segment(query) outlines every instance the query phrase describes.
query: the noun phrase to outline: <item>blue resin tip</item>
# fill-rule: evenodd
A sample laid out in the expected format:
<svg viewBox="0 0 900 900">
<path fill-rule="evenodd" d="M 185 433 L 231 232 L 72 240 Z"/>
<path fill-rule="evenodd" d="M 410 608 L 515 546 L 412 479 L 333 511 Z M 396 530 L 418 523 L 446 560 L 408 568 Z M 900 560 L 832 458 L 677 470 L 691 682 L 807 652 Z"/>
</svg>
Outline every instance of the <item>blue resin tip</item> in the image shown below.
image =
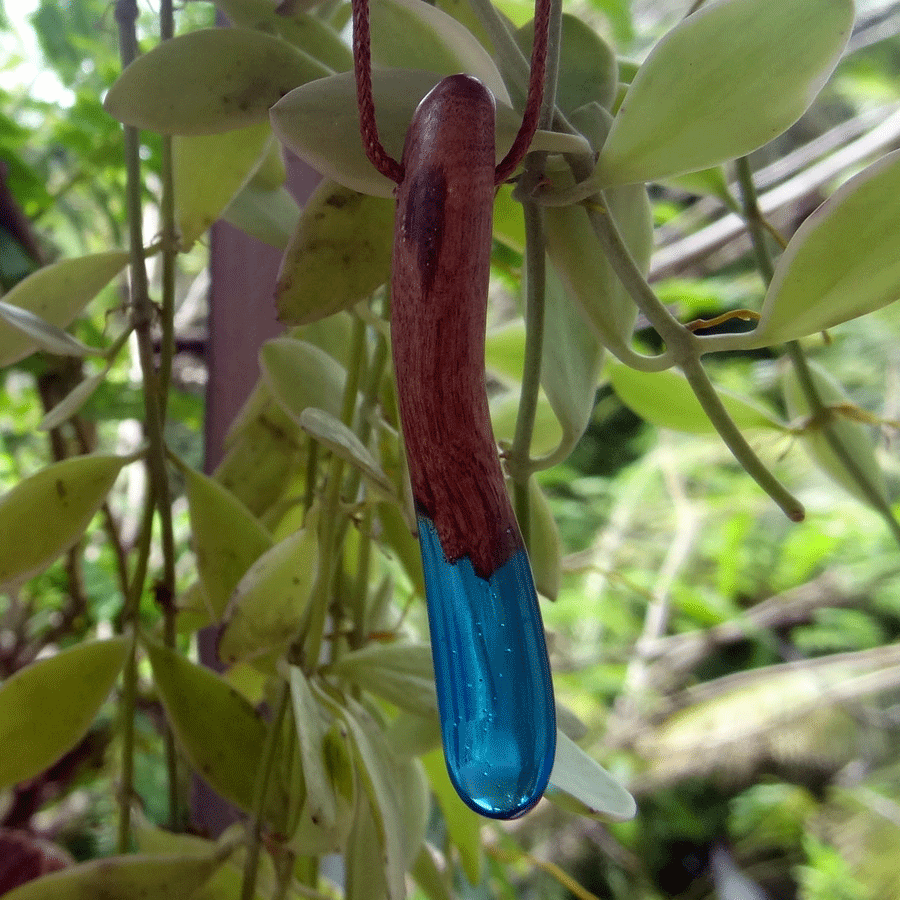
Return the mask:
<svg viewBox="0 0 900 900">
<path fill-rule="evenodd" d="M 486 580 L 476 574 L 468 557 L 448 563 L 432 520 L 420 515 L 418 519 L 444 752 L 450 778 L 463 801 L 482 816 L 505 819 L 521 816 L 537 803 L 547 786 L 555 756 L 556 722 L 552 683 L 539 607 L 526 550 L 519 550 Z"/>
</svg>

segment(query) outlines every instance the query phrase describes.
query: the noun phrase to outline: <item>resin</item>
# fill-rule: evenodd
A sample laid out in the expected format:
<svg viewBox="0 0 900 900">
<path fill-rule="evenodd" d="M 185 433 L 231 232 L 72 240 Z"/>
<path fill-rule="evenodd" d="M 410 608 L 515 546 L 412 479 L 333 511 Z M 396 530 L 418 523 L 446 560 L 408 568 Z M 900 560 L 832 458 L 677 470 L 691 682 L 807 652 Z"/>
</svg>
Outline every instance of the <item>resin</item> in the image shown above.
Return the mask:
<svg viewBox="0 0 900 900">
<path fill-rule="evenodd" d="M 537 596 L 526 551 L 522 547 L 485 579 L 476 573 L 467 556 L 449 563 L 432 520 L 422 515 L 418 517 L 444 752 L 450 777 L 461 798 L 479 814 L 493 818 L 511 818 L 521 815 L 537 803 L 546 788 L 554 761 L 556 726 L 552 684 Z"/>
</svg>

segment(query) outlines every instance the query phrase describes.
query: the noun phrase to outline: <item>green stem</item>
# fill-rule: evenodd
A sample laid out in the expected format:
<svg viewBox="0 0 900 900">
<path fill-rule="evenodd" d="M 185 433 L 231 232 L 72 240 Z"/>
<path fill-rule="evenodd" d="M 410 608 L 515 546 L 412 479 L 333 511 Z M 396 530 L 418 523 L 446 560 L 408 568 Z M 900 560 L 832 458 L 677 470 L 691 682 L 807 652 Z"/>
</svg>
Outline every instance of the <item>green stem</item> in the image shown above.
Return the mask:
<svg viewBox="0 0 900 900">
<path fill-rule="evenodd" d="M 525 303 L 526 339 L 521 390 L 513 444 L 507 455 L 507 463 L 512 478 L 515 511 L 526 548 L 530 541 L 530 503 L 528 491 L 530 452 L 539 393 L 545 319 L 546 259 L 542 211 L 533 203 L 525 203 L 523 207 L 526 231 L 526 256 Z M 530 160 L 526 165 L 526 176 L 530 167 Z"/>
<path fill-rule="evenodd" d="M 160 204 L 161 226 L 161 343 L 159 364 L 160 398 L 163 419 L 165 419 L 174 353 L 174 319 L 176 264 L 178 253 L 178 235 L 175 217 L 175 201 L 172 140 L 170 135 L 163 135 L 161 147 L 161 195 Z M 172 39 L 174 32 L 173 0 L 160 0 L 160 34 L 163 41 Z"/>
<path fill-rule="evenodd" d="M 540 385 L 546 313 L 546 244 L 543 212 L 537 203 L 528 198 L 528 186 L 540 184 L 544 176 L 546 153 L 534 153 L 526 155 L 522 181 L 525 186 L 523 208 L 526 238 L 525 259 L 525 308 L 526 340 L 523 364 L 523 376 L 514 439 L 507 458 L 509 470 L 513 481 L 513 498 L 516 515 L 526 548 L 530 546 L 530 498 L 528 485 L 532 470 L 530 456 Z M 548 128 L 552 122 L 558 78 L 562 15 L 561 2 L 551 2 L 548 30 L 548 53 L 546 61 L 545 82 L 538 128 Z"/>
<path fill-rule="evenodd" d="M 160 205 L 162 241 L 161 268 L 161 342 L 159 360 L 159 389 L 160 417 L 163 423 L 166 419 L 175 343 L 174 333 L 176 262 L 178 252 L 175 213 L 172 137 L 163 134 L 161 149 L 161 200 Z M 172 831 L 179 831 L 181 824 L 179 814 L 178 756 L 173 729 L 166 723 L 164 735 L 169 809 L 169 826 Z M 170 581 L 166 577 L 166 589 L 162 604 L 164 645 L 174 650 L 176 642 L 176 610 L 174 600 L 174 570 Z M 160 0 L 160 35 L 164 42 L 174 36 L 174 16 L 172 0 Z"/>
<path fill-rule="evenodd" d="M 308 675 L 315 671 L 320 658 L 331 590 L 341 556 L 341 547 L 345 514 L 339 507 L 345 467 L 344 460 L 332 453 L 329 469 L 325 496 L 319 518 L 319 567 L 305 629 L 306 643 L 301 662 L 304 672 Z M 364 363 L 366 327 L 361 318 L 355 317 L 342 406 L 341 418 L 345 425 L 352 427 L 355 416 L 361 369 Z"/>
<path fill-rule="evenodd" d="M 730 416 L 713 388 L 700 361 L 699 345 L 695 335 L 683 325 L 673 318 L 646 281 L 621 237 L 613 219 L 605 210 L 592 209 L 589 213 L 595 232 L 608 260 L 619 278 L 634 300 L 664 341 L 675 362 L 682 370 L 698 400 L 722 439 L 745 470 L 776 503 L 792 521 L 801 521 L 804 515 L 802 504 L 778 481 L 752 449 Z"/>
<path fill-rule="evenodd" d="M 896 542 L 900 545 L 900 524 L 882 495 L 848 450 L 832 426 L 834 412 L 825 406 L 815 384 L 802 346 L 796 340 L 785 344 L 786 352 L 797 375 L 798 381 L 814 422 L 818 424 L 831 450 L 859 488 L 872 508 L 883 518 Z M 758 203 L 758 197 L 749 161 L 745 156 L 737 161 L 736 167 L 741 196 L 743 213 L 751 238 L 760 274 L 767 287 L 771 283 L 775 269 L 767 240 L 768 229 Z"/>
<path fill-rule="evenodd" d="M 280 737 L 288 707 L 290 695 L 288 682 L 284 679 L 280 679 L 275 707 L 262 752 L 262 765 L 255 782 L 254 791 L 252 817 L 249 827 L 250 837 L 242 883 L 241 900 L 251 900 L 255 897 L 257 876 L 262 846 L 262 833 L 266 805 Z"/>
<path fill-rule="evenodd" d="M 770 284 L 774 274 L 774 264 L 767 243 L 764 218 L 758 203 L 758 198 L 748 157 L 744 156 L 736 160 L 736 172 L 741 195 L 743 215 L 750 235 L 758 270 L 766 286 Z"/>
<path fill-rule="evenodd" d="M 124 125 L 124 140 L 126 171 L 126 187 L 132 280 L 131 317 L 137 340 L 140 363 L 142 371 L 145 414 L 145 430 L 148 442 L 147 463 L 150 481 L 160 520 L 163 566 L 163 577 L 157 592 L 164 610 L 174 605 L 175 587 L 175 546 L 163 427 L 163 412 L 158 374 L 155 367 L 152 328 L 154 309 L 150 296 L 144 253 L 142 226 L 140 141 L 138 129 Z M 136 0 L 116 0 L 115 14 L 119 28 L 120 58 L 124 70 L 138 55 L 136 30 L 137 8 Z M 175 802 L 169 812 L 173 823 L 179 820 L 175 772 L 171 773 L 170 800 Z"/>
<path fill-rule="evenodd" d="M 128 632 L 128 650 L 123 670 L 121 700 L 121 780 L 119 792 L 119 814 L 117 832 L 117 853 L 123 856 L 131 850 L 131 811 L 134 777 L 135 732 L 134 717 L 137 699 L 138 674 L 135 632 L 129 627 Z"/>
</svg>

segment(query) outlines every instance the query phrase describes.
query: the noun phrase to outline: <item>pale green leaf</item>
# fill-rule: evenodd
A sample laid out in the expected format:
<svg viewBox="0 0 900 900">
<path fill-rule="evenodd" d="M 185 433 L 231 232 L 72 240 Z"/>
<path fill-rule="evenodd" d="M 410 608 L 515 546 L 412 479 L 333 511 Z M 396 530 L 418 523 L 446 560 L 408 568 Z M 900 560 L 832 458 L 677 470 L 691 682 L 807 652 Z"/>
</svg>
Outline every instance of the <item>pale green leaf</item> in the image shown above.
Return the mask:
<svg viewBox="0 0 900 900">
<path fill-rule="evenodd" d="M 49 431 L 57 427 L 77 413 L 95 391 L 105 380 L 111 367 L 107 366 L 104 370 L 86 378 L 77 384 L 75 388 L 50 410 L 45 415 L 37 427 L 40 431 Z"/>
<path fill-rule="evenodd" d="M 546 797 L 566 809 L 597 819 L 621 821 L 633 818 L 637 810 L 633 797 L 607 772 L 561 731 L 557 730 L 556 754 L 550 780 L 550 787 Z"/>
<path fill-rule="evenodd" d="M 221 213 L 221 218 L 225 221 L 265 244 L 283 250 L 287 247 L 300 215 L 301 211 L 291 194 L 283 187 L 272 190 L 258 187 L 252 181 L 241 190 Z"/>
<path fill-rule="evenodd" d="M 430 645 L 401 643 L 385 644 L 374 643 L 362 648 L 343 655 L 328 668 L 329 673 L 346 678 L 359 687 L 369 691 L 401 708 L 423 717 L 435 716 L 437 712 L 437 702 Z"/>
<path fill-rule="evenodd" d="M 21 332 L 33 341 L 37 348 L 56 355 L 75 357 L 82 357 L 94 354 L 98 355 L 100 351 L 87 346 L 56 326 L 23 308 L 0 300 L 0 316 L 5 322 Z"/>
<path fill-rule="evenodd" d="M 900 298 L 900 225 L 892 199 L 900 195 L 900 151 L 894 151 L 849 180 L 802 223 L 779 260 L 763 305 L 760 323 L 751 336 L 753 347 L 782 343 L 829 328 L 882 307 Z"/>
<path fill-rule="evenodd" d="M 592 330 L 586 327 L 583 315 L 564 287 L 560 278 L 552 266 L 548 266 L 546 274 L 544 343 L 541 364 L 541 384 L 562 428 L 564 441 L 567 447 L 572 448 L 583 434 L 591 417 L 603 359 L 603 348 Z"/>
<path fill-rule="evenodd" d="M 529 557 L 537 590 L 544 596 L 551 600 L 556 600 L 561 586 L 562 558 L 562 544 L 555 518 L 547 500 L 536 479 L 531 477 L 528 484 L 530 517 Z"/>
<path fill-rule="evenodd" d="M 261 765 L 267 725 L 251 704 L 222 678 L 207 668 L 194 664 L 176 652 L 160 645 L 147 643 L 146 647 L 153 671 L 154 681 L 174 735 L 194 769 L 223 797 L 247 812 L 252 810 L 256 778 Z M 270 787 L 267 817 L 274 828 L 283 828 L 286 823 L 287 800 L 282 785 L 276 780 Z"/>
<path fill-rule="evenodd" d="M 637 315 L 636 306 L 607 261 L 585 209 L 581 206 L 549 207 L 545 213 L 548 254 L 570 298 L 574 299 L 599 342 L 614 354 L 620 355 L 628 352 Z M 653 239 L 651 212 L 646 191 L 642 184 L 607 190 L 605 197 L 611 214 L 638 267 L 644 272 L 648 271 Z M 564 179 L 559 186 L 564 187 L 568 184 Z"/>
<path fill-rule="evenodd" d="M 344 900 L 393 900 L 389 892 L 386 879 L 385 855 L 376 824 L 371 802 L 367 795 L 358 797 L 353 825 L 346 850 L 345 867 L 345 883 Z"/>
<path fill-rule="evenodd" d="M 251 565 L 272 547 L 272 539 L 268 531 L 237 497 L 212 478 L 193 469 L 185 468 L 186 490 L 197 569 L 212 620 L 219 621 L 234 590 Z"/>
<path fill-rule="evenodd" d="M 687 380 L 681 373 L 673 371 L 655 372 L 638 371 L 620 363 L 609 361 L 605 370 L 615 391 L 624 404 L 641 417 L 655 426 L 695 434 L 712 434 L 716 430 L 704 411 Z M 788 427 L 775 416 L 753 402 L 721 390 L 718 394 L 730 416 L 740 428 L 784 431 Z"/>
<path fill-rule="evenodd" d="M 254 659 L 284 649 L 298 633 L 303 614 L 308 604 L 318 568 L 317 539 L 313 529 L 307 528 L 289 536 L 261 555 L 240 579 L 228 603 L 224 616 L 225 627 L 220 637 L 218 649 L 220 658 L 227 664 Z"/>
<path fill-rule="evenodd" d="M 194 31 L 160 43 L 129 65 L 108 91 L 103 106 L 113 117 L 126 124 L 166 134 L 212 134 L 263 121 L 271 105 L 297 86 L 330 74 L 330 69 L 278 37 L 255 30 L 242 28 L 216 28 Z"/>
<path fill-rule="evenodd" d="M 307 53 L 335 71 L 349 70 L 353 64 L 351 50 L 331 25 L 318 16 L 308 13 L 293 3 L 289 9 L 270 0 L 216 0 L 216 7 L 222 11 L 235 26 L 260 30 L 276 34 Z M 311 7 L 314 3 L 306 2 L 304 6 Z"/>
<path fill-rule="evenodd" d="M 558 446 L 563 436 L 559 423 L 545 395 L 541 390 L 538 399 L 534 429 L 531 445 L 531 452 L 536 456 L 548 454 Z M 511 444 L 515 433 L 519 404 L 518 392 L 508 391 L 503 394 L 490 399 L 491 418 L 494 434 L 497 441 L 504 444 Z"/>
<path fill-rule="evenodd" d="M 853 0 L 720 0 L 708 3 L 683 20 L 655 45 L 628 89 L 598 163 L 596 178 L 602 186 L 649 181 L 698 170 L 747 154 L 781 134 L 803 114 L 831 74 L 850 35 L 854 17 Z"/>
<path fill-rule="evenodd" d="M 331 781 L 325 758 L 325 743 L 326 725 L 323 714 L 304 674 L 297 666 L 291 666 L 289 677 L 291 694 L 305 793 L 303 814 L 324 828 L 332 828 L 336 824 L 337 814 L 335 791 Z"/>
<path fill-rule="evenodd" d="M 607 44 L 583 19 L 569 13 L 562 13 L 562 43 L 557 92 L 557 104 L 566 115 L 588 103 L 595 102 L 608 109 L 614 100 L 618 84 L 618 65 L 615 55 Z M 533 20 L 517 31 L 516 39 L 528 59 L 531 55 L 534 29 Z"/>
<path fill-rule="evenodd" d="M 94 515 L 108 495 L 121 469 L 129 460 L 121 457 L 104 455 L 88 455 L 70 458 L 48 466 L 21 482 L 0 498 L 0 589 L 39 573 L 80 539 Z"/>
<path fill-rule="evenodd" d="M 313 438 L 361 472 L 371 484 L 387 497 L 395 496 L 396 492 L 392 483 L 379 464 L 353 431 L 337 418 L 324 410 L 310 406 L 303 410 L 299 418 L 300 427 L 308 432 Z"/>
<path fill-rule="evenodd" d="M 119 638 L 97 642 L 86 642 L 20 669 L 0 686 L 0 744 L 5 750 L 0 756 L 0 790 L 31 778 L 47 768 L 78 743 L 85 734 L 112 688 L 125 659 L 126 645 L 124 640 Z"/>
<path fill-rule="evenodd" d="M 510 101 L 504 82 L 493 60 L 475 36 L 455 19 L 435 6 L 416 0 L 370 0 L 370 12 L 373 61 L 378 67 L 427 70 L 442 75 L 451 75 L 464 72 L 477 77 L 499 101 L 508 105 Z"/>
<path fill-rule="evenodd" d="M 131 855 L 96 859 L 57 871 L 26 883 L 4 895 L 4 900 L 138 900 L 169 900 L 192 897 L 212 876 L 223 861 L 225 853 L 217 848 L 206 855 L 193 854 L 164 856 L 152 855 Z"/>
<path fill-rule="evenodd" d="M 172 140 L 173 172 L 176 220 L 183 249 L 187 250 L 218 218 L 252 176 L 265 157 L 269 144 L 273 139 L 269 123 L 265 120 L 255 124 L 223 133 L 207 135 L 176 135 Z"/>
<path fill-rule="evenodd" d="M 315 345 L 292 338 L 284 337 L 267 341 L 260 350 L 259 361 L 263 380 L 280 406 L 296 421 L 305 409 L 314 406 L 325 410 L 333 416 L 340 416 L 346 373 L 342 366 L 330 355 Z"/>
<path fill-rule="evenodd" d="M 433 852 L 428 844 L 423 844 L 417 857 L 410 869 L 410 873 L 419 888 L 429 900 L 455 900 L 455 896 L 443 873 L 438 867 L 434 857 Z"/>
<path fill-rule="evenodd" d="M 364 195 L 325 179 L 307 202 L 283 258 L 275 291 L 279 320 L 287 325 L 305 324 L 352 307 L 389 279 L 393 238 L 394 203 L 384 198 Z"/>
<path fill-rule="evenodd" d="M 450 842 L 457 848 L 464 873 L 470 884 L 476 885 L 480 883 L 483 863 L 481 839 L 481 828 L 484 821 L 460 799 L 454 788 L 447 772 L 443 751 L 439 749 L 423 755 L 422 760 L 431 786 L 443 814 Z"/>
<path fill-rule="evenodd" d="M 85 307 L 128 263 L 129 254 L 122 251 L 111 251 L 72 259 L 67 259 L 39 269 L 19 283 L 3 297 L 3 304 L 20 308 L 59 328 L 67 328 Z M 19 329 L 0 321 L 0 366 L 8 365 L 27 356 L 36 349 L 37 343 Z"/>
<path fill-rule="evenodd" d="M 350 733 L 357 760 L 357 768 L 369 802 L 381 851 L 381 869 L 385 873 L 388 900 L 402 900 L 405 896 L 404 874 L 409 861 L 407 838 L 404 827 L 403 803 L 398 784 L 398 771 L 381 730 L 361 705 L 347 698 L 347 706 L 343 711 L 343 717 Z"/>
</svg>

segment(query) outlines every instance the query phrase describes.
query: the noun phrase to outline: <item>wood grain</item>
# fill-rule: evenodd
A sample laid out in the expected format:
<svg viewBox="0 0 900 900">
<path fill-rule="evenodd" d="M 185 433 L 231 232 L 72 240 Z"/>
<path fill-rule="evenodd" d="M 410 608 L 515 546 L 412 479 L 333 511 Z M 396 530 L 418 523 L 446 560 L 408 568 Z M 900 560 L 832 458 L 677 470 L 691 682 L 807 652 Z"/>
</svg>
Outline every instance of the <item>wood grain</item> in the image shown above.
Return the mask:
<svg viewBox="0 0 900 900">
<path fill-rule="evenodd" d="M 491 425 L 484 381 L 484 348 L 491 247 L 495 173 L 494 100 L 489 91 L 473 76 L 458 75 L 445 78 L 421 101 L 407 134 L 402 161 L 404 176 L 398 190 L 393 259 L 391 332 L 399 401 L 413 491 L 418 511 L 432 519 L 449 562 L 468 556 L 477 574 L 486 579 L 524 546 L 506 490 Z"/>
</svg>

